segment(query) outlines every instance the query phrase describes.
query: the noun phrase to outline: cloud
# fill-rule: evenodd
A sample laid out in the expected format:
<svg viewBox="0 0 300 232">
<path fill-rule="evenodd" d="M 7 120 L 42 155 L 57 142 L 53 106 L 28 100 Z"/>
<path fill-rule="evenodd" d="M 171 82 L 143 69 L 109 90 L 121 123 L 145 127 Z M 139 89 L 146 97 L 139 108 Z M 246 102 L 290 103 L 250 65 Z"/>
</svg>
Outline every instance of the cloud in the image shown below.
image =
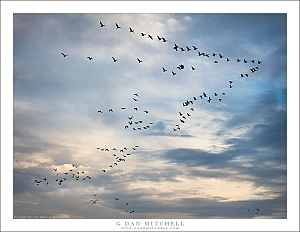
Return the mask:
<svg viewBox="0 0 300 232">
<path fill-rule="evenodd" d="M 185 17 L 184 15 L 184 20 L 187 21 L 193 20 L 191 19 L 193 18 L 187 15 Z"/>
</svg>

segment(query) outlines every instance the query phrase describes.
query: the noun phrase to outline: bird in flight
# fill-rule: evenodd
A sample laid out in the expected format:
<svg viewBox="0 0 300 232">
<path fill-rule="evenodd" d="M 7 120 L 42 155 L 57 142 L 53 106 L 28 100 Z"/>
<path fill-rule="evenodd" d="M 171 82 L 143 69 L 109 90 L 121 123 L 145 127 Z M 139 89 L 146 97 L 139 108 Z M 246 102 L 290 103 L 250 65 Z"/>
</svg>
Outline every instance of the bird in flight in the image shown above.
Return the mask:
<svg viewBox="0 0 300 232">
<path fill-rule="evenodd" d="M 261 64 L 262 62 L 258 60 L 258 64 Z"/>
<path fill-rule="evenodd" d="M 87 59 L 92 60 L 93 58 L 89 56 L 88 55 Z"/>
<path fill-rule="evenodd" d="M 176 44 L 175 45 L 173 48 L 174 49 L 177 51 L 178 51 L 179 46 Z"/>
<path fill-rule="evenodd" d="M 229 83 L 232 84 L 234 82 L 230 80 Z"/>
<path fill-rule="evenodd" d="M 147 110 L 143 111 L 147 114 L 149 113 Z"/>
<path fill-rule="evenodd" d="M 167 71 L 163 66 L 162 70 L 163 68 L 163 72 L 166 72 Z"/>
<path fill-rule="evenodd" d="M 167 42 L 167 40 L 163 37 L 162 36 L 162 41 L 165 42 Z"/>
<path fill-rule="evenodd" d="M 242 60 L 238 59 L 237 58 L 237 62 L 240 62 Z"/>
<path fill-rule="evenodd" d="M 113 110 L 111 109 L 109 109 L 109 112 L 113 112 Z"/>
<path fill-rule="evenodd" d="M 194 71 L 196 68 L 192 66 L 191 65 L 191 69 Z"/>
<path fill-rule="evenodd" d="M 100 110 L 96 111 L 99 113 L 102 113 L 102 111 Z"/>
<path fill-rule="evenodd" d="M 141 35 L 144 37 L 146 34 L 142 32 Z"/>
<path fill-rule="evenodd" d="M 177 75 L 176 74 L 173 70 L 172 73 L 173 75 Z"/>
<path fill-rule="evenodd" d="M 138 97 L 138 94 L 136 93 L 132 94 Z"/>
<path fill-rule="evenodd" d="M 129 29 L 130 33 L 134 33 L 134 31 L 130 26 Z"/>
<path fill-rule="evenodd" d="M 162 38 L 158 36 L 157 37 L 159 41 L 163 39 Z"/>
<path fill-rule="evenodd" d="M 100 201 L 97 199 L 95 200 L 90 200 L 91 204 L 95 204 Z"/>
<path fill-rule="evenodd" d="M 121 27 L 116 23 L 115 22 L 116 28 L 116 29 L 120 29 Z"/>
<path fill-rule="evenodd" d="M 113 62 L 117 62 L 119 60 L 117 60 L 113 57 L 112 56 Z"/>
<path fill-rule="evenodd" d="M 208 102 L 210 103 L 212 99 L 209 97 Z"/>
<path fill-rule="evenodd" d="M 140 64 L 142 61 L 142 59 L 141 61 L 138 57 L 137 59 Z"/>
<path fill-rule="evenodd" d="M 99 24 L 100 22 L 100 27 L 104 27 L 105 26 L 100 20 Z"/>
<path fill-rule="evenodd" d="M 67 57 L 69 55 L 62 53 L 60 53 L 64 56 L 62 57 Z"/>
<path fill-rule="evenodd" d="M 151 38 L 149 39 L 153 40 L 153 38 L 149 33 L 148 38 Z"/>
<path fill-rule="evenodd" d="M 193 48 L 193 50 L 197 50 L 198 48 L 196 46 L 192 46 Z"/>
<path fill-rule="evenodd" d="M 133 98 L 134 101 L 139 101 L 137 99 Z"/>
</svg>

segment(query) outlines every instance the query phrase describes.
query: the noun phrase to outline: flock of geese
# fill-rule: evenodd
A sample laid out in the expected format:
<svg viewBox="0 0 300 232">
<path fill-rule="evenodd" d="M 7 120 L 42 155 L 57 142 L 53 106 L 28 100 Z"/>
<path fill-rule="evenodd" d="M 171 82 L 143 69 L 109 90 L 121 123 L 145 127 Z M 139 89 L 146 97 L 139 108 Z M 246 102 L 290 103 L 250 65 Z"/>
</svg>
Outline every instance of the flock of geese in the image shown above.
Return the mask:
<svg viewBox="0 0 300 232">
<path fill-rule="evenodd" d="M 194 45 L 190 46 L 186 45 L 180 46 L 175 43 L 175 44 L 173 48 L 176 52 L 182 51 L 180 52 L 197 52 L 193 54 L 197 54 L 199 58 L 200 57 L 206 58 L 210 58 L 214 64 L 217 64 L 223 61 L 227 63 L 230 62 L 242 63 L 246 64 L 246 63 L 250 62 L 254 64 L 259 64 L 263 63 L 259 60 L 251 59 L 251 61 L 245 59 L 238 58 L 234 59 L 227 57 L 220 53 L 218 53 L 212 52 L 214 53 L 201 52 L 200 53 L 199 48 Z M 177 73 L 176 71 L 177 69 L 181 71 L 185 69 L 186 65 L 182 64 L 180 64 L 175 67 L 171 68 L 171 72 L 174 77 Z M 189 65 L 191 66 L 187 66 L 194 72 L 197 68 L 195 66 Z M 165 66 L 161 68 L 164 73 L 168 71 Z M 257 71 L 258 67 L 251 69 L 251 73 Z"/>
<path fill-rule="evenodd" d="M 234 61 L 238 63 L 243 63 L 245 64 L 249 62 L 260 64 L 263 63 L 259 60 L 257 60 L 253 59 L 249 60 L 238 58 L 233 59 L 228 57 L 226 57 L 222 54 L 213 52 L 214 53 L 209 53 L 201 51 L 199 51 L 199 48 L 195 45 L 180 45 L 180 46 L 176 43 L 175 42 L 173 49 L 177 52 L 196 52 L 195 55 L 196 53 L 199 57 L 210 58 L 211 58 L 213 63 L 217 64 L 221 62 L 220 61 L 224 60 L 224 62 L 232 62 Z M 141 32 L 140 31 L 140 35 L 145 38 L 149 39 L 153 41 L 160 41 L 165 44 L 168 40 L 161 36 L 157 35 L 156 34 L 157 39 L 152 35 L 147 33 Z M 182 70 L 186 69 L 186 65 L 180 64 L 178 65 L 170 68 L 170 72 L 173 76 L 177 75 L 178 71 L 182 71 Z M 115 22 L 115 29 L 118 30 L 123 29 L 123 26 L 119 26 L 119 24 Z M 135 31 L 132 27 L 128 27 L 129 34 L 130 33 L 135 33 Z M 189 68 L 193 71 L 194 71 L 198 68 L 192 65 L 189 65 Z M 139 64 L 143 62 L 142 58 L 137 57 L 136 59 Z M 101 21 L 99 21 L 100 27 L 101 28 L 105 27 L 106 25 Z M 118 59 L 112 56 L 112 61 L 115 63 L 119 61 Z M 169 71 L 166 67 L 162 67 L 162 71 L 165 73 Z M 61 51 L 61 55 L 65 58 L 69 55 Z M 93 57 L 89 56 L 85 57 L 90 61 L 94 59 Z M 255 68 L 250 70 L 253 72 L 257 71 Z"/>
<path fill-rule="evenodd" d="M 257 59 L 234 58 L 227 57 L 222 54 L 217 52 L 209 53 L 198 50 L 200 49 L 195 45 L 179 45 L 176 42 L 172 48 L 175 52 L 184 53 L 188 52 L 190 53 L 206 59 L 210 59 L 213 64 L 217 64 L 221 62 L 229 63 L 234 62 L 244 64 L 251 63 L 254 67 L 250 68 L 249 72 L 245 73 L 240 73 L 240 78 L 246 78 L 259 70 L 259 66 L 262 62 Z M 177 124 L 173 127 L 173 131 L 180 131 L 183 124 L 187 123 L 187 120 L 195 113 L 196 107 L 195 103 L 200 101 L 208 103 L 222 103 L 223 99 L 227 94 L 226 92 L 214 92 L 210 94 L 207 92 L 203 92 L 197 96 L 193 96 L 180 104 L 189 111 L 185 112 L 179 112 L 179 119 Z M 133 107 L 120 107 L 120 111 L 129 113 L 126 118 L 127 123 L 123 126 L 125 130 L 141 131 L 142 130 L 149 130 L 154 123 L 150 121 L 146 123 L 144 118 L 139 118 L 134 115 L 134 113 L 140 112 L 146 115 L 150 114 L 148 109 L 142 109 L 139 105 L 140 100 L 139 95 L 140 94 L 134 93 L 132 97 L 133 102 L 137 104 Z M 67 181 L 72 179 L 76 181 L 86 181 L 91 179 L 91 178 L 86 171 L 78 169 L 79 165 L 72 164 L 72 168 L 65 170 L 65 168 L 54 168 L 53 170 L 55 174 L 55 182 L 60 186 Z M 97 150 L 103 152 L 111 152 L 112 161 L 109 165 L 101 170 L 104 173 L 109 173 L 112 169 L 116 168 L 138 149 L 138 144 L 131 148 L 124 147 L 120 149 L 115 148 L 97 147 Z M 171 67 L 162 66 L 161 68 L 163 73 L 169 73 L 173 76 L 177 75 L 178 73 L 188 69 L 192 71 L 196 71 L 199 68 L 194 65 L 187 65 L 182 63 Z M 128 27 L 128 32 L 134 34 L 134 33 L 139 34 L 143 38 L 152 41 L 157 41 L 163 43 L 169 42 L 166 38 L 160 35 L 153 35 L 143 32 L 137 32 L 132 27 Z M 117 203 L 123 206 L 124 212 L 131 214 L 136 213 L 126 201 L 121 201 L 117 196 L 113 200 Z M 42 178 L 33 180 L 37 186 L 42 185 L 49 185 L 49 178 L 43 176 Z M 119 110 L 117 109 L 110 108 L 106 109 L 98 109 L 97 112 L 100 115 L 106 113 L 113 113 Z M 95 205 L 100 204 L 100 200 L 97 194 L 93 194 L 93 199 L 89 200 L 90 204 Z M 127 29 L 122 25 L 115 23 L 115 29 L 120 30 Z M 227 85 L 229 90 L 234 87 L 234 82 L 229 79 Z M 141 64 L 145 61 L 141 58 L 137 56 L 136 60 L 138 64 Z M 118 63 L 119 59 L 115 56 L 111 56 L 113 63 Z M 100 29 L 106 27 L 106 24 L 99 20 Z M 60 52 L 64 59 L 69 56 L 66 52 Z M 95 58 L 91 56 L 86 56 L 87 61 L 91 61 Z M 257 208 L 254 210 L 258 215 L 261 209 Z M 247 212 L 254 211 L 249 209 L 248 208 Z"/>
<path fill-rule="evenodd" d="M 124 125 L 124 130 L 131 129 L 134 131 L 136 131 L 147 130 L 151 128 L 151 127 L 154 123 L 150 121 L 151 122 L 145 122 L 145 119 L 143 118 L 136 118 L 138 117 L 134 114 L 139 111 L 140 111 L 146 115 L 150 114 L 148 109 L 142 109 L 137 105 L 135 105 L 135 106 L 131 108 L 125 107 L 120 107 L 121 111 L 128 112 L 129 110 L 130 114 L 131 115 L 127 115 L 126 121 L 128 122 Z M 139 95 L 136 93 L 134 93 L 132 98 L 133 102 L 137 104 L 140 102 Z M 96 111 L 100 114 L 102 114 L 105 112 L 111 113 L 116 112 L 114 109 L 110 108 L 107 110 L 101 110 L 103 109 Z"/>
<path fill-rule="evenodd" d="M 123 208 L 125 213 L 127 213 L 131 214 L 135 212 L 129 204 L 129 203 L 125 201 L 126 202 L 120 201 L 120 199 L 116 197 L 115 196 L 113 200 L 117 203 L 119 203 L 119 207 L 122 207 Z M 100 202 L 99 198 L 95 198 L 97 197 L 97 194 L 93 194 L 93 199 L 90 199 L 89 203 L 93 205 L 95 204 L 99 204 Z"/>
<path fill-rule="evenodd" d="M 155 36 L 147 33 L 141 32 L 140 33 L 141 36 L 150 40 L 155 41 Z M 157 41 L 161 41 L 162 43 L 166 43 L 168 40 L 162 36 L 156 35 Z M 117 23 L 115 23 L 115 29 L 118 30 L 123 29 L 123 26 L 119 26 L 119 24 Z M 128 27 L 129 34 L 130 33 L 135 33 L 135 31 L 132 27 Z M 100 27 L 101 28 L 105 27 L 106 25 L 101 22 L 103 21 L 99 21 Z M 61 54 L 64 58 L 68 57 L 68 54 L 64 53 L 66 52 L 61 52 Z M 112 56 L 112 60 L 114 63 L 118 62 L 118 59 Z M 95 58 L 93 57 L 89 56 L 85 57 L 90 61 L 91 61 Z M 142 63 L 143 61 L 142 59 L 137 57 L 137 61 L 138 63 Z"/>
<path fill-rule="evenodd" d="M 65 182 L 69 181 L 73 179 L 76 181 L 86 181 L 91 179 L 91 178 L 88 174 L 87 176 L 87 171 L 83 171 L 78 169 L 79 165 L 72 164 L 71 168 L 62 167 L 58 168 L 58 167 L 53 168 L 53 171 L 55 175 L 55 183 L 58 183 L 56 184 L 61 185 Z M 42 184 L 49 185 L 49 177 L 43 177 L 40 179 L 35 179 L 34 182 L 37 186 L 42 185 Z"/>
<path fill-rule="evenodd" d="M 60 186 L 67 182 L 72 180 L 79 181 L 84 181 L 91 180 L 91 177 L 87 173 L 89 172 L 80 170 L 78 164 L 71 164 L 71 167 L 61 166 L 57 166 L 53 168 L 53 172 L 54 178 L 56 183 Z M 130 148 L 124 147 L 120 149 L 114 148 L 110 148 L 104 147 L 106 148 L 97 147 L 97 150 L 103 152 L 113 152 L 112 156 L 116 160 L 113 160 L 111 165 L 109 165 L 106 169 L 102 169 L 102 173 L 108 173 L 110 168 L 111 169 L 115 167 L 122 162 L 125 162 L 128 157 L 140 147 L 137 145 L 131 148 L 131 152 L 129 153 Z M 53 177 L 41 177 L 41 179 L 34 179 L 34 183 L 38 186 L 44 185 L 49 186 L 49 179 L 53 179 Z M 135 213 L 131 206 L 130 207 L 127 201 L 124 204 L 125 208 L 123 212 L 131 214 Z M 100 198 L 90 199 L 89 203 L 93 205 L 100 204 Z M 116 202 L 120 202 L 119 198 L 115 197 L 114 199 Z M 93 196 L 94 197 L 98 196 L 95 193 Z M 118 155 L 115 153 L 119 153 Z"/>
<path fill-rule="evenodd" d="M 130 150 L 125 147 L 124 147 L 121 149 L 117 149 L 115 148 L 111 149 L 107 148 L 103 148 L 97 147 L 97 150 L 104 152 L 108 152 L 110 151 L 113 153 L 112 156 L 114 159 L 110 165 L 109 165 L 107 169 L 102 169 L 102 172 L 107 173 L 109 169 L 111 169 L 117 166 L 122 162 L 124 162 L 127 160 L 124 158 L 129 158 L 127 157 L 131 155 L 131 153 L 128 153 L 129 151 Z M 133 152 L 137 150 L 139 146 L 137 145 L 135 145 L 132 149 L 131 147 L 131 152 Z M 119 155 L 116 154 L 118 151 Z"/>
<path fill-rule="evenodd" d="M 225 92 L 219 93 L 213 92 L 215 93 L 209 94 L 204 92 L 198 96 L 193 96 L 192 99 L 189 99 L 182 103 L 182 107 L 186 107 L 190 106 L 190 111 L 188 112 L 183 113 L 179 112 L 179 117 L 180 115 L 179 122 L 173 127 L 173 131 L 180 131 L 181 129 L 180 125 L 178 124 L 182 124 L 186 123 L 187 119 L 192 116 L 192 112 L 195 112 L 195 107 L 192 107 L 196 101 L 201 100 L 205 102 L 210 103 L 214 101 L 221 103 L 222 103 L 223 98 L 226 94 Z M 259 66 L 255 66 L 257 67 L 250 68 L 250 73 L 241 73 L 240 76 L 241 78 L 245 78 L 259 70 Z M 228 80 L 228 88 L 231 89 L 234 87 L 234 83 L 232 80 Z M 261 61 L 257 60 L 258 65 L 262 63 Z M 251 59 L 251 63 L 255 63 L 256 61 Z M 248 61 L 244 59 L 244 63 L 247 63 Z M 221 59 L 223 56 L 219 54 Z M 217 55 L 214 52 L 213 55 Z M 239 58 L 237 62 L 240 62 Z"/>
<path fill-rule="evenodd" d="M 142 32 L 141 33 L 140 32 L 141 36 L 147 38 L 151 40 L 155 40 L 154 39 L 155 36 Z M 157 35 L 156 36 L 158 40 L 159 41 L 163 42 L 167 42 L 167 41 L 164 37 Z M 135 33 L 135 31 L 132 27 L 128 27 L 129 32 L 131 33 Z M 117 23 L 115 23 L 115 26 L 117 30 L 123 28 Z M 99 21 L 100 27 L 103 28 L 105 26 L 107 26 L 103 24 L 102 21 Z"/>
</svg>

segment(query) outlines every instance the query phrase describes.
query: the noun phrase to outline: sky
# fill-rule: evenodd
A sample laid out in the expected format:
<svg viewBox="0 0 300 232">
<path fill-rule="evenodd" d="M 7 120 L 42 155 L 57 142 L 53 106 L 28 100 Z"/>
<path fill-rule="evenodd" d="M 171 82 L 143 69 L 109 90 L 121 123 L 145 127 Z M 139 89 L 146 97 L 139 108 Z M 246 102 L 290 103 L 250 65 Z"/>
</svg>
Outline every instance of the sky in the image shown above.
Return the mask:
<svg viewBox="0 0 300 232">
<path fill-rule="evenodd" d="M 286 218 L 287 183 L 286 178 L 287 138 L 286 14 L 14 14 L 14 62 L 14 217 L 49 216 L 59 218 L 97 218 L 101 219 L 128 218 L 189 218 L 194 219 L 217 218 Z M 175 44 L 179 47 L 177 52 L 174 48 Z M 122 27 L 117 30 L 115 23 Z M 176 68 L 182 64 L 184 69 Z M 101 28 L 100 21 L 105 25 Z"/>
</svg>

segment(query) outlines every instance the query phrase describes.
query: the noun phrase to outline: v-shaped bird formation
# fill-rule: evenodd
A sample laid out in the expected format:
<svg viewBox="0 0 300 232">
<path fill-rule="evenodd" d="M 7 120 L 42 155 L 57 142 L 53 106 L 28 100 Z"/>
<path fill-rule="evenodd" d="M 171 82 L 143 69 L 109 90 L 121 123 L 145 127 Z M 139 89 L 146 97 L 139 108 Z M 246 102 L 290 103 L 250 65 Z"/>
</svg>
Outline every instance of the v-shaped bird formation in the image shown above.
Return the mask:
<svg viewBox="0 0 300 232">
<path fill-rule="evenodd" d="M 126 159 L 130 157 L 133 153 L 131 152 L 135 152 L 139 147 L 138 145 L 133 146 L 135 147 L 130 148 L 124 147 L 119 149 L 115 148 L 115 147 L 111 149 L 109 148 L 105 148 L 97 147 L 97 150 L 103 152 L 110 154 L 112 153 L 111 158 L 111 162 L 109 166 L 102 169 L 103 174 L 104 173 L 107 173 L 114 168 L 116 168 L 120 167 L 121 163 L 126 161 Z"/>
<path fill-rule="evenodd" d="M 226 93 L 225 92 L 221 92 L 215 93 L 217 92 L 210 93 L 206 92 L 202 92 L 202 95 L 200 92 L 199 96 L 193 96 L 192 99 L 189 99 L 182 103 L 183 108 L 184 107 L 191 107 L 189 111 L 184 113 L 179 112 L 179 122 L 173 127 L 173 131 L 178 131 L 182 128 L 178 124 L 183 124 L 187 122 L 190 117 L 193 115 L 190 115 L 196 111 L 194 110 L 200 107 L 200 105 L 196 103 L 209 103 L 222 104 L 223 100 L 226 95 Z M 248 69 L 252 72 L 248 74 L 249 73 L 240 74 L 240 77 L 243 78 L 250 77 L 250 75 L 256 72 L 256 71 L 260 69 L 256 65 L 256 67 Z M 227 86 L 227 90 L 231 90 L 234 86 L 234 82 L 232 80 L 228 80 Z M 252 64 L 256 61 L 252 60 Z M 261 64 L 261 61 L 259 61 L 259 64 Z"/>
</svg>

